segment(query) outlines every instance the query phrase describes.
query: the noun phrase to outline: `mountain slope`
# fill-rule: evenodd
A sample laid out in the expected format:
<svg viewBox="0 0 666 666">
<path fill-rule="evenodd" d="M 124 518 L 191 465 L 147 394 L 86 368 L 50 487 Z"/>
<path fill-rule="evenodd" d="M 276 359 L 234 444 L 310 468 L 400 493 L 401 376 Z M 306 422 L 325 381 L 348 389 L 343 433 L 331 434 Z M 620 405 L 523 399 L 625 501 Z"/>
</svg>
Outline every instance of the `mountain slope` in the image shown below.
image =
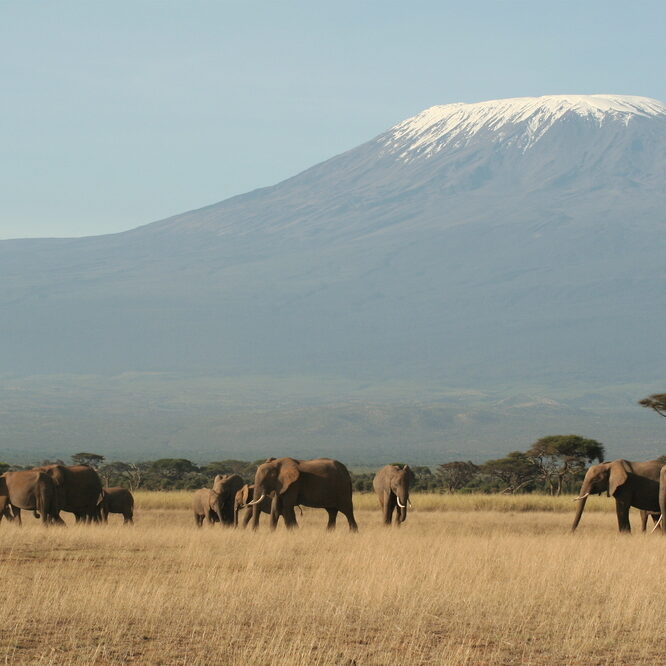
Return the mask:
<svg viewBox="0 0 666 666">
<path fill-rule="evenodd" d="M 117 235 L 81 239 L 0 241 L 0 286 L 2 371 L 21 374 L 163 372 L 233 375 L 340 377 L 380 384 L 388 380 L 435 381 L 450 387 L 492 387 L 516 394 L 535 384 L 558 390 L 660 382 L 665 370 L 654 349 L 666 318 L 664 303 L 666 272 L 662 240 L 666 225 L 666 106 L 654 100 L 627 96 L 595 95 L 515 99 L 432 107 L 362 145 L 275 185 Z"/>
</svg>

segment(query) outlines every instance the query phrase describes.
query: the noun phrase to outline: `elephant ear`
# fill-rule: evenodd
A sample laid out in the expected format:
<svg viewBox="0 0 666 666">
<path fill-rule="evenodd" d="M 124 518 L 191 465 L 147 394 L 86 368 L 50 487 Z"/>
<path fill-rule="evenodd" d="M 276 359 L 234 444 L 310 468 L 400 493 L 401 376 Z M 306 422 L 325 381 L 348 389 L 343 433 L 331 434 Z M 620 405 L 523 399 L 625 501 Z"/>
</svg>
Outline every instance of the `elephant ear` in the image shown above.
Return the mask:
<svg viewBox="0 0 666 666">
<path fill-rule="evenodd" d="M 612 497 L 627 480 L 629 475 L 632 471 L 630 464 L 625 460 L 616 460 L 610 464 L 609 484 L 608 495 Z"/>
<path fill-rule="evenodd" d="M 56 485 L 61 486 L 65 483 L 65 469 L 61 465 L 57 465 L 52 468 L 52 479 Z"/>
<path fill-rule="evenodd" d="M 292 462 L 283 462 L 278 473 L 278 494 L 282 495 L 286 493 L 291 485 L 298 480 L 300 473 L 297 465 Z"/>
</svg>

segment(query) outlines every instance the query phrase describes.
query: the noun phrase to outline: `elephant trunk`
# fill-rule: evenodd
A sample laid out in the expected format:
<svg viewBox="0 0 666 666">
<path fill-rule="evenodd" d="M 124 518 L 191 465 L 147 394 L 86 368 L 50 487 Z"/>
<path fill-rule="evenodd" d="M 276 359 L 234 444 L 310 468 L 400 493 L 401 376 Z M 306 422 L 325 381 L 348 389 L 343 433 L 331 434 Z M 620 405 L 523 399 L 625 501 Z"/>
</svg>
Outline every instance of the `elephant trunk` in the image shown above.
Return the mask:
<svg viewBox="0 0 666 666">
<path fill-rule="evenodd" d="M 572 533 L 577 527 L 581 519 L 589 493 L 590 492 L 584 493 L 581 492 L 581 494 L 577 501 L 579 502 L 571 529 Z"/>
<path fill-rule="evenodd" d="M 405 521 L 407 516 L 407 506 L 409 502 L 408 498 L 404 492 L 402 500 L 399 493 L 396 493 L 396 501 L 398 506 L 397 511 L 398 524 L 399 524 Z"/>
<path fill-rule="evenodd" d="M 246 507 L 252 506 L 252 527 L 255 531 L 258 527 L 261 511 L 260 502 L 265 498 L 265 493 L 261 493 L 258 499 L 251 502 L 246 503 Z M 256 495 L 259 489 L 255 488 L 255 493 Z"/>
</svg>

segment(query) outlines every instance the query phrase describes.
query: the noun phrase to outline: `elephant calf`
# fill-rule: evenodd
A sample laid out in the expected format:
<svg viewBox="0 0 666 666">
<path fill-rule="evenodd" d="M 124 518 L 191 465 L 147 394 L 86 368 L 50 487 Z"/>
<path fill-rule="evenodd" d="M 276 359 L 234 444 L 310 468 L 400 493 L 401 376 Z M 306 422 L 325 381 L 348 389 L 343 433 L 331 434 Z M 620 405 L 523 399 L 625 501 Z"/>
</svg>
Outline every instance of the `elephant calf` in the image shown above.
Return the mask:
<svg viewBox="0 0 666 666">
<path fill-rule="evenodd" d="M 201 527 L 206 519 L 211 524 L 220 520 L 214 510 L 214 505 L 216 497 L 215 493 L 211 489 L 203 488 L 194 492 L 192 503 L 192 507 L 194 515 L 195 523 L 197 527 Z"/>
<path fill-rule="evenodd" d="M 254 485 L 250 485 L 246 484 L 236 493 L 234 507 L 234 525 L 237 527 L 239 523 L 239 514 L 241 509 L 245 509 L 243 518 L 242 527 L 245 528 L 252 518 L 253 512 L 253 506 L 246 505 L 254 499 Z M 258 505 L 259 511 L 271 515 L 272 495 L 270 496 L 264 497 Z"/>
<path fill-rule="evenodd" d="M 113 513 L 122 514 L 124 519 L 123 524 L 133 524 L 134 499 L 132 493 L 127 489 L 120 487 L 113 487 L 111 488 L 103 488 L 100 510 L 102 520 L 107 524 L 109 513 Z"/>
</svg>

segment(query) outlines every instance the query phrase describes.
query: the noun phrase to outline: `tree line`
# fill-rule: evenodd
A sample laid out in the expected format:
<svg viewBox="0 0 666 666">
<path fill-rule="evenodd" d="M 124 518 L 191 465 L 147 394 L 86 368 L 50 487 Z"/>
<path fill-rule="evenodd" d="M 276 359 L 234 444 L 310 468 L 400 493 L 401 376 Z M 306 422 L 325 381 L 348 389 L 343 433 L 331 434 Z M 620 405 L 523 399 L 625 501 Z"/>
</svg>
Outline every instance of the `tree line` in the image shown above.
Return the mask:
<svg viewBox="0 0 666 666">
<path fill-rule="evenodd" d="M 503 457 L 478 464 L 471 461 L 451 461 L 435 466 L 411 466 L 415 479 L 411 487 L 415 491 L 451 493 L 459 492 L 510 493 L 544 492 L 553 495 L 575 491 L 583 478 L 586 467 L 595 461 L 603 462 L 605 452 L 602 443 L 576 435 L 555 435 L 540 438 L 527 451 L 513 451 Z M 71 456 L 72 464 L 88 464 L 97 470 L 105 486 L 120 486 L 133 490 L 191 490 L 208 486 L 217 474 L 238 474 L 250 482 L 253 478 L 257 467 L 264 459 L 249 461 L 230 459 L 199 465 L 185 458 L 169 458 L 140 462 L 107 461 L 105 456 L 95 453 L 81 452 Z M 371 493 L 374 472 L 355 472 L 350 469 L 354 491 Z M 21 467 L 0 462 L 0 473 Z M 47 460 L 38 464 L 65 463 L 61 460 Z"/>
</svg>

